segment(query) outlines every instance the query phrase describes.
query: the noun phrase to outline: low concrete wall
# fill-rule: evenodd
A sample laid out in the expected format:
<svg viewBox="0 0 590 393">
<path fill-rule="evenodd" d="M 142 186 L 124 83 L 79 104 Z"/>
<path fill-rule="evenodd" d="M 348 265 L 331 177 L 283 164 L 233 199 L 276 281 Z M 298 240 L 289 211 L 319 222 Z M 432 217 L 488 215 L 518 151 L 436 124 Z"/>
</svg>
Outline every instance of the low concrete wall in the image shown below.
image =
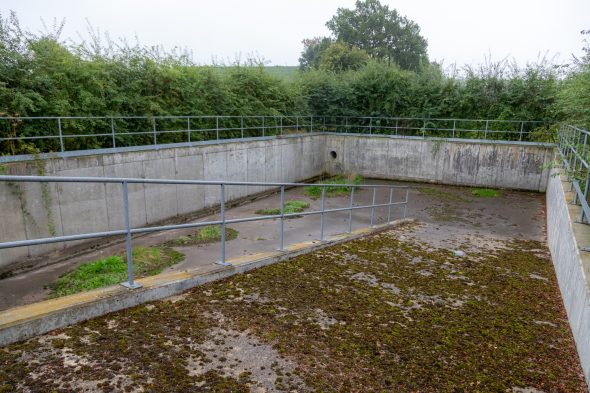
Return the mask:
<svg viewBox="0 0 590 393">
<path fill-rule="evenodd" d="M 530 190 L 544 192 L 547 184 L 548 172 L 545 168 L 553 156 L 553 145 L 512 142 L 489 142 L 473 140 L 406 138 L 384 136 L 365 136 L 340 134 L 330 136 L 325 143 L 327 161 L 326 168 L 330 173 L 355 172 L 367 177 L 432 182 L 447 184 Z M 337 155 L 334 159 L 332 152 Z"/>
<path fill-rule="evenodd" d="M 546 196 L 547 200 L 547 227 L 548 243 L 551 253 L 560 289 L 580 359 L 586 381 L 590 381 L 590 280 L 590 252 L 581 251 L 581 248 L 590 246 L 590 226 L 574 222 L 579 218 L 580 207 L 570 203 L 573 199 L 574 193 L 569 191 L 571 184 L 566 182 L 559 176 L 552 176 L 549 180 Z"/>
<path fill-rule="evenodd" d="M 324 172 L 323 136 L 303 136 L 274 138 L 161 149 L 121 152 L 27 161 L 5 164 L 8 174 L 21 175 L 38 174 L 40 164 L 47 175 L 183 179 L 270 182 L 295 182 L 318 176 Z M 0 242 L 119 229 L 124 227 L 122 188 L 119 184 L 66 183 L 50 184 L 44 189 L 40 183 L 22 183 L 10 185 L 0 183 L 0 204 L 3 208 L 0 223 Z M 129 184 L 129 195 L 131 223 L 135 228 L 201 210 L 219 204 L 220 186 L 143 185 Z M 67 246 L 64 244 L 48 245 L 0 250 L 0 270 L 29 257 L 37 256 Z M 263 187 L 227 186 L 226 199 L 230 201 L 265 191 Z"/>
</svg>

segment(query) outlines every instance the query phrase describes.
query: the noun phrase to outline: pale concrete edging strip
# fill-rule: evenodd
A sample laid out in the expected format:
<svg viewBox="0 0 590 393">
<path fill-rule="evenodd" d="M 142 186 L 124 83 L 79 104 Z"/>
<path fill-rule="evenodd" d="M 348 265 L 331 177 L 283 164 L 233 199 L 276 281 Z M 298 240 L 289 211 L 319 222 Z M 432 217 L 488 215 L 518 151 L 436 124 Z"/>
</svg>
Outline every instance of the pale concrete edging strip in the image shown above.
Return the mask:
<svg viewBox="0 0 590 393">
<path fill-rule="evenodd" d="M 581 251 L 581 247 L 590 246 L 590 226 L 583 224 L 576 223 L 580 207 L 567 203 L 573 199 L 573 193 L 568 191 L 570 183 L 564 182 L 559 175 L 550 177 L 546 194 L 547 204 L 547 232 L 548 242 L 559 285 L 560 290 L 577 349 L 584 375 L 587 383 L 590 381 L 590 295 L 588 278 L 590 271 L 590 253 Z"/>
<path fill-rule="evenodd" d="M 89 319 L 158 299 L 169 297 L 199 285 L 214 281 L 308 253 L 330 246 L 396 227 L 414 221 L 413 219 L 402 219 L 370 228 L 365 228 L 354 231 L 350 234 L 341 234 L 328 238 L 325 242 L 315 241 L 294 244 L 287 247 L 285 251 L 276 251 L 239 257 L 228 260 L 234 266 L 224 266 L 205 273 L 198 273 L 189 271 L 183 272 L 166 273 L 137 280 L 144 287 L 134 290 L 129 290 L 119 286 L 113 286 L 18 307 L 0 312 L 0 346 L 6 345 Z"/>
</svg>

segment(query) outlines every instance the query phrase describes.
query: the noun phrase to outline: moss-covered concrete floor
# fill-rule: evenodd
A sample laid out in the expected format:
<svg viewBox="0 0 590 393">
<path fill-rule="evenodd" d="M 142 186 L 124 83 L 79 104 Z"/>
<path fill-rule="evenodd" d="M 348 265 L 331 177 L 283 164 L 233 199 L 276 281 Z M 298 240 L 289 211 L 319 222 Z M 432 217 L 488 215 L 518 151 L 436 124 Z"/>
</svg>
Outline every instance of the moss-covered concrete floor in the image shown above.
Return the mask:
<svg viewBox="0 0 590 393">
<path fill-rule="evenodd" d="M 442 211 L 438 220 L 405 226 L 316 252 L 201 287 L 175 297 L 115 313 L 0 349 L 0 391 L 60 392 L 64 391 L 195 392 L 333 392 L 479 392 L 587 392 L 546 245 L 536 229 L 522 234 L 523 217 L 514 217 L 522 227 L 512 232 L 503 217 L 501 228 L 466 209 L 456 209 L 451 215 Z M 518 198 L 525 214 L 542 215 L 542 204 L 534 194 L 527 209 L 525 195 Z M 511 200 L 499 198 L 480 204 L 500 206 Z M 456 257 L 454 250 L 462 250 L 466 255 Z M 540 226 L 537 216 L 530 226 Z"/>
</svg>

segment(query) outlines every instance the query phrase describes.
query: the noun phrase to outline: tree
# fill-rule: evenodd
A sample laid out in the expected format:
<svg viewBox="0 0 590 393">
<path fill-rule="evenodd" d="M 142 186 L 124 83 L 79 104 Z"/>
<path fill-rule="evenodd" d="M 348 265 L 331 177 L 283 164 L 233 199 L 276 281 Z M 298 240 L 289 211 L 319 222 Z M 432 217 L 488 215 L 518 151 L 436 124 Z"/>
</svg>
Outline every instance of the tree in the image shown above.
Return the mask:
<svg viewBox="0 0 590 393">
<path fill-rule="evenodd" d="M 356 47 L 351 47 L 341 42 L 335 42 L 328 47 L 321 55 L 319 69 L 337 72 L 359 69 L 367 63 L 369 59 L 367 52 Z"/>
<path fill-rule="evenodd" d="M 420 28 L 416 23 L 399 14 L 394 8 L 390 10 L 387 5 L 383 5 L 377 0 L 357 0 L 355 10 L 339 8 L 336 15 L 325 25 L 330 29 L 337 41 L 341 41 L 351 46 L 355 46 L 366 51 L 371 57 L 397 63 L 402 69 L 417 70 L 422 62 L 427 62 L 427 40 L 420 35 Z"/>
<path fill-rule="evenodd" d="M 332 39 L 328 37 L 316 37 L 309 39 L 305 39 L 302 41 L 304 48 L 300 58 L 299 57 L 300 69 L 301 71 L 305 71 L 311 69 L 318 69 L 320 64 L 320 60 L 321 56 L 326 49 L 333 43 Z"/>
<path fill-rule="evenodd" d="M 582 48 L 584 55 L 580 58 L 573 57 L 574 68 L 563 82 L 560 91 L 559 90 L 557 109 L 567 121 L 585 128 L 590 128 L 590 41 L 586 38 L 583 39 L 584 47 Z M 590 36 L 590 30 L 584 30 L 580 32 L 584 36 Z"/>
</svg>

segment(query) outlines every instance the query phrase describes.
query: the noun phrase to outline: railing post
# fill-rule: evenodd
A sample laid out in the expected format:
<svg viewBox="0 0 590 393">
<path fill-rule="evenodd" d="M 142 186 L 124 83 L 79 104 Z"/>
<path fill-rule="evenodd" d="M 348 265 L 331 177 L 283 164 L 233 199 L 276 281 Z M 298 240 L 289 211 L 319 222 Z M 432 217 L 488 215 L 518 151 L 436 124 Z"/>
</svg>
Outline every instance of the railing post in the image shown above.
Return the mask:
<svg viewBox="0 0 590 393">
<path fill-rule="evenodd" d="M 486 120 L 485 125 L 484 136 L 484 140 L 487 140 L 487 134 L 488 130 L 489 120 Z"/>
<path fill-rule="evenodd" d="M 262 121 L 262 137 L 265 137 L 265 117 L 263 116 L 261 117 Z"/>
<path fill-rule="evenodd" d="M 216 140 L 219 140 L 219 116 L 216 116 Z"/>
<path fill-rule="evenodd" d="M 320 225 L 320 241 L 324 241 L 324 221 L 325 201 L 325 197 L 326 187 L 322 185 L 321 204 Z"/>
<path fill-rule="evenodd" d="M 348 116 L 346 116 L 345 119 L 345 133 L 348 133 Z"/>
<path fill-rule="evenodd" d="M 372 122 L 373 118 L 371 117 L 370 117 L 369 132 L 370 135 L 372 135 Z"/>
<path fill-rule="evenodd" d="M 281 214 L 280 221 L 280 243 L 279 250 L 282 251 L 284 250 L 284 195 L 285 187 L 283 184 L 280 189 L 280 216 Z"/>
<path fill-rule="evenodd" d="M 240 116 L 240 123 L 241 135 L 241 139 L 245 138 L 244 137 L 244 121 L 243 116 Z"/>
<path fill-rule="evenodd" d="M 397 137 L 398 133 L 398 123 L 399 119 L 397 118 L 396 117 L 395 130 L 395 134 Z"/>
<path fill-rule="evenodd" d="M 114 119 L 112 116 L 111 118 L 111 126 L 112 142 L 113 148 L 116 148 L 115 129 Z"/>
<path fill-rule="evenodd" d="M 520 139 L 518 140 L 522 141 L 523 139 L 524 125 L 524 121 L 521 121 L 520 135 Z"/>
<path fill-rule="evenodd" d="M 313 132 L 313 116 L 310 116 L 310 133 Z"/>
<path fill-rule="evenodd" d="M 300 117 L 296 116 L 296 132 L 299 133 L 299 118 Z"/>
<path fill-rule="evenodd" d="M 60 148 L 61 152 L 64 152 L 64 147 L 62 129 L 61 118 L 58 118 L 58 128 L 59 138 Z"/>
<path fill-rule="evenodd" d="M 134 282 L 133 263 L 132 247 L 131 242 L 132 238 L 131 236 L 130 217 L 128 195 L 128 185 L 127 181 L 123 181 L 122 183 L 124 214 L 126 233 L 126 245 L 127 265 L 127 269 L 128 281 L 120 284 L 126 287 L 132 289 L 140 288 L 141 284 Z"/>
<path fill-rule="evenodd" d="M 220 205 L 221 227 L 221 257 L 218 263 L 220 265 L 227 266 L 232 265 L 226 261 L 226 251 L 225 220 L 225 184 L 220 184 Z"/>
<path fill-rule="evenodd" d="M 426 120 L 423 120 L 422 135 L 423 138 L 425 138 L 426 124 Z"/>
<path fill-rule="evenodd" d="M 352 231 L 352 216 L 353 208 L 354 194 L 355 186 L 351 187 L 351 192 L 350 199 L 349 210 L 348 229 L 348 233 L 351 233 Z"/>
<path fill-rule="evenodd" d="M 157 145 L 156 125 L 156 121 L 155 117 L 152 118 L 153 128 L 153 141 L 154 145 Z"/>
<path fill-rule="evenodd" d="M 393 188 L 390 188 L 389 202 L 388 209 L 388 217 L 387 222 L 390 223 L 391 221 L 391 208 L 393 193 Z"/>
<path fill-rule="evenodd" d="M 406 214 L 407 206 L 409 195 L 409 188 L 406 188 L 406 193 L 405 197 L 403 213 L 403 217 L 404 219 L 406 218 Z"/>
<path fill-rule="evenodd" d="M 190 121 L 190 117 L 188 117 L 187 120 L 187 129 L 188 143 L 192 142 L 191 141 L 191 134 Z"/>
<path fill-rule="evenodd" d="M 283 117 L 281 114 L 280 119 L 280 134 L 282 137 L 283 133 Z"/>
<path fill-rule="evenodd" d="M 590 183 L 590 171 L 587 167 L 587 173 L 586 178 L 584 191 L 583 192 L 585 201 L 588 202 L 588 198 L 589 190 L 588 190 Z M 585 216 L 584 211 L 582 207 L 580 210 L 580 214 L 578 220 L 582 224 Z"/>
<path fill-rule="evenodd" d="M 453 127 L 452 134 L 452 138 L 455 138 L 456 124 L 456 120 L 453 120 Z"/>
<path fill-rule="evenodd" d="M 375 204 L 376 202 L 376 187 L 373 187 L 372 204 L 371 213 L 370 226 L 373 227 L 374 223 Z"/>
</svg>

